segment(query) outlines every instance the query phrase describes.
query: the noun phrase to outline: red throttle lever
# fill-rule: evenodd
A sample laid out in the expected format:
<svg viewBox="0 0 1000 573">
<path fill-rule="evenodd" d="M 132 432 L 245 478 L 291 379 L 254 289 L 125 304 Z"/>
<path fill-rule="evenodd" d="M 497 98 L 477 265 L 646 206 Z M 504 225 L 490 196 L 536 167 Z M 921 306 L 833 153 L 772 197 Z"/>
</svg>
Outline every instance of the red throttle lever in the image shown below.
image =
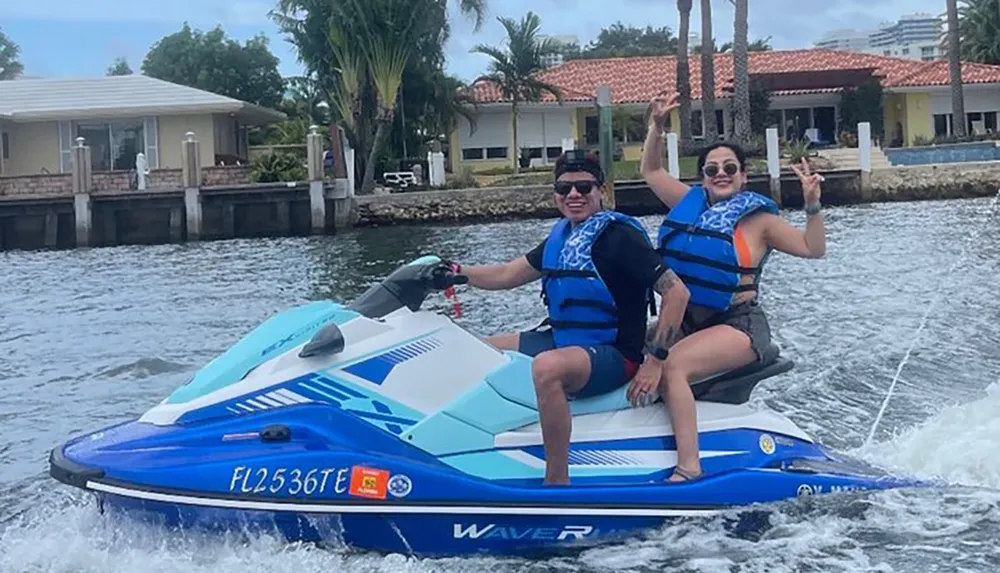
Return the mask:
<svg viewBox="0 0 1000 573">
<path fill-rule="evenodd" d="M 456 290 L 454 285 L 445 288 L 444 292 L 445 298 L 452 300 L 452 307 L 456 318 L 461 318 L 462 314 L 462 308 L 457 296 Z M 452 273 L 458 274 L 461 269 L 460 265 L 453 263 L 449 266 Z"/>
</svg>

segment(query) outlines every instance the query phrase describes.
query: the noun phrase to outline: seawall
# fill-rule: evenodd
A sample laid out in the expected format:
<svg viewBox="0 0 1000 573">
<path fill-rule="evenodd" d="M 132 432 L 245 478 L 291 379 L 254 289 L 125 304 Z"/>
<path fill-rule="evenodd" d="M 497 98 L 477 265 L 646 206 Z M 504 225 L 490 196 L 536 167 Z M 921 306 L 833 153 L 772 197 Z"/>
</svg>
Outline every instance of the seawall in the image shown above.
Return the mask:
<svg viewBox="0 0 1000 573">
<path fill-rule="evenodd" d="M 524 218 L 545 218 L 558 216 L 550 185 L 539 186 L 396 193 L 389 195 L 356 197 L 356 226 L 369 226 L 397 224 L 452 223 Z M 822 201 L 827 205 L 849 205 L 879 202 L 969 198 L 995 195 L 1000 187 L 1000 162 L 984 162 L 922 166 L 903 166 L 873 171 L 869 188 L 863 190 L 860 171 L 825 172 Z M 616 183 L 617 210 L 638 216 L 664 213 L 666 209 L 642 180 Z M 781 179 L 781 199 L 784 208 L 800 209 L 803 203 L 800 183 L 795 175 L 783 173 Z M 769 180 L 765 177 L 751 177 L 749 187 L 770 197 Z"/>
</svg>

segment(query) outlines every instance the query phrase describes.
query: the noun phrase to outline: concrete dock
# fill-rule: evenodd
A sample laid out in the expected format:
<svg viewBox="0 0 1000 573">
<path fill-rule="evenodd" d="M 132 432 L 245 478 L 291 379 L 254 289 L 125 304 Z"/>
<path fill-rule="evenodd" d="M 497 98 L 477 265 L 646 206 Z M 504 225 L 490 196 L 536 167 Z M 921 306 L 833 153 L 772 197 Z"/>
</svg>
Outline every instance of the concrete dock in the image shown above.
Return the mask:
<svg viewBox="0 0 1000 573">
<path fill-rule="evenodd" d="M 326 234 L 349 226 L 354 196 L 346 179 L 323 180 L 322 138 L 315 132 L 309 135 L 308 167 L 309 181 L 291 183 L 227 184 L 223 176 L 206 177 L 198 161 L 200 144 L 191 132 L 183 143 L 183 168 L 176 174 L 162 174 L 156 188 L 123 190 L 113 179 L 124 174 L 93 174 L 90 170 L 90 150 L 81 137 L 73 148 L 73 169 L 71 174 L 41 175 L 23 178 L 15 193 L 8 194 L 9 184 L 0 189 L 0 250 L 148 244 L 244 237 Z"/>
</svg>

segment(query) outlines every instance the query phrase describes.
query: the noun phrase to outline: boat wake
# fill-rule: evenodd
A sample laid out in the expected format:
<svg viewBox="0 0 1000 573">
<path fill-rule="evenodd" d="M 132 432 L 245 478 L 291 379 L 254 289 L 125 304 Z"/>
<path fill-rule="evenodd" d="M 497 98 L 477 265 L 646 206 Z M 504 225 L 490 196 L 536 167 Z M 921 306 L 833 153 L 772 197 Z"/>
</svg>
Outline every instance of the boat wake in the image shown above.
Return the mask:
<svg viewBox="0 0 1000 573">
<path fill-rule="evenodd" d="M 852 452 L 856 456 L 890 469 L 927 479 L 940 479 L 955 485 L 993 489 L 1000 492 L 1000 442 L 996 438 L 1000 433 L 1000 386 L 1000 381 L 987 387 L 984 398 L 968 403 L 948 406 L 920 425 L 898 432 L 888 441 L 871 443 Z"/>
</svg>

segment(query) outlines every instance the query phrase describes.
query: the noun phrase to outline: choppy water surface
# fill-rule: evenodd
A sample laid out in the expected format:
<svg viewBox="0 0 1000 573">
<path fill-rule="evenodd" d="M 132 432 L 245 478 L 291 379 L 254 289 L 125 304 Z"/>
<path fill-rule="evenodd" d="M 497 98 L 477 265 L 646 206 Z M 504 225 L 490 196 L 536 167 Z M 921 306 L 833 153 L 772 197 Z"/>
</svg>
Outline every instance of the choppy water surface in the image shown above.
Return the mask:
<svg viewBox="0 0 1000 573">
<path fill-rule="evenodd" d="M 496 262 L 521 254 L 543 238 L 551 222 L 531 221 L 462 227 L 370 229 L 327 238 L 240 241 L 0 255 L 0 571 L 286 572 L 377 571 L 781 571 L 998 571 L 1000 565 L 1000 333 L 996 288 L 1000 267 L 1000 221 L 990 211 L 992 199 L 971 201 L 880 205 L 827 210 L 828 257 L 814 262 L 775 254 L 764 277 L 763 295 L 776 340 L 798 365 L 793 373 L 766 382 L 755 394 L 754 404 L 783 412 L 817 438 L 839 450 L 889 464 L 911 474 L 942 477 L 957 485 L 947 489 L 799 500 L 781 506 L 772 529 L 760 540 L 734 540 L 718 522 L 676 525 L 620 545 L 596 548 L 573 557 L 539 561 L 481 559 L 419 560 L 283 544 L 267 538 L 247 541 L 171 534 L 100 519 L 90 498 L 46 477 L 47 451 L 72 435 L 140 415 L 210 359 L 274 312 L 316 298 L 350 299 L 398 265 L 430 251 L 464 262 Z M 506 293 L 463 291 L 460 296 L 466 312 L 461 321 L 484 335 L 536 321 L 542 313 L 536 285 Z M 870 446 L 863 445 L 895 372 L 925 316 L 927 320 Z M 788 213 L 789 220 L 801 226 L 803 214 Z M 429 303 L 446 308 L 437 294 Z"/>
</svg>

